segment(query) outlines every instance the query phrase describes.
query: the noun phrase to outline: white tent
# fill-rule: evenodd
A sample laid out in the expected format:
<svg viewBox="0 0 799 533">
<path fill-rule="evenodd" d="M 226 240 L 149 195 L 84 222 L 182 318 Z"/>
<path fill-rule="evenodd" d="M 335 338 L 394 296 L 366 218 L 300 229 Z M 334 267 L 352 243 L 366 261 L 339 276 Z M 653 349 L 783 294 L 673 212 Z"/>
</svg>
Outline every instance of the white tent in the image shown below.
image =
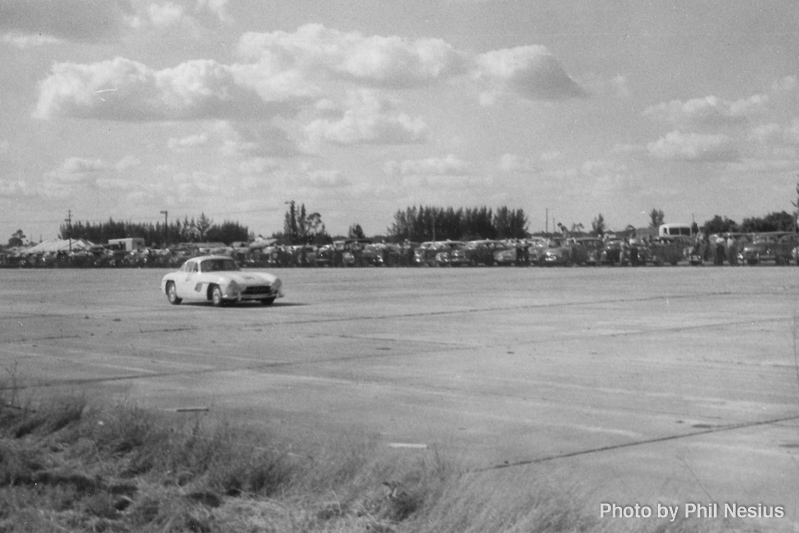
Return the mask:
<svg viewBox="0 0 799 533">
<path fill-rule="evenodd" d="M 66 251 L 64 252 L 87 250 L 94 244 L 89 241 L 80 239 L 64 240 L 52 240 L 44 241 L 24 250 L 22 253 L 27 254 L 34 254 L 55 252 Z"/>
</svg>

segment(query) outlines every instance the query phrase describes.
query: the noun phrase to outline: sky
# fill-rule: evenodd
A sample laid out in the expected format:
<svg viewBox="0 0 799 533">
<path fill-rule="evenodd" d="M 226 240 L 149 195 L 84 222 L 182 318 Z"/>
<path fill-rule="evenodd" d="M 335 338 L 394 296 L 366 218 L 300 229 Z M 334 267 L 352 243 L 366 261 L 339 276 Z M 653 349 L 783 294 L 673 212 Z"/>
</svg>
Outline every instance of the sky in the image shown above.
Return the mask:
<svg viewBox="0 0 799 533">
<path fill-rule="evenodd" d="M 20 228 L 30 240 L 54 239 L 67 218 L 97 224 L 110 219 L 144 223 L 205 215 L 217 223 L 235 221 L 264 236 L 281 231 L 289 200 L 320 214 L 330 235 L 343 235 L 357 222 L 367 235 L 386 235 L 396 212 L 411 206 L 523 208 L 532 232 L 578 224 L 588 228 L 600 213 L 609 229 L 648 225 L 651 209 L 663 210 L 666 222 L 703 222 L 718 214 L 735 220 L 793 209 L 799 170 L 799 4 L 794 0 L 551 0 L 0 0 L 0 243 Z"/>
</svg>

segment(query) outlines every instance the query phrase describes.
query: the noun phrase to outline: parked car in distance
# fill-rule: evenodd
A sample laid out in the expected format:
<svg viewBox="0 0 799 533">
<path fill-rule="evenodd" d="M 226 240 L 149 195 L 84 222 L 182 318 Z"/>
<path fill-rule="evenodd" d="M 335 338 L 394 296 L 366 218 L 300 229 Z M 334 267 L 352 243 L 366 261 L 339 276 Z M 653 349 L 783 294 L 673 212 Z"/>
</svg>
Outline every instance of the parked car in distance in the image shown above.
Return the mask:
<svg viewBox="0 0 799 533">
<path fill-rule="evenodd" d="M 447 241 L 441 245 L 439 253 L 436 256 L 436 260 L 439 266 L 448 266 L 452 267 L 467 266 L 471 263 L 467 255 L 466 244 L 460 241 Z"/>
<path fill-rule="evenodd" d="M 508 249 L 505 245 L 499 241 L 493 240 L 474 240 L 466 243 L 465 250 L 470 266 L 493 266 L 495 262 L 494 259 L 494 252 L 500 249 Z"/>
<path fill-rule="evenodd" d="M 754 265 L 768 262 L 772 262 L 778 265 L 787 264 L 791 262 L 793 249 L 799 244 L 799 239 L 796 234 L 783 232 L 766 233 L 754 234 L 752 242 L 744 244 L 741 254 L 743 261 L 750 265 Z"/>
<path fill-rule="evenodd" d="M 577 254 L 581 259 L 581 264 L 585 264 L 595 266 L 599 264 L 601 259 L 601 255 L 604 248 L 604 243 L 601 239 L 593 237 L 582 237 L 574 239 L 575 245 L 581 251 Z"/>
<path fill-rule="evenodd" d="M 516 247 L 507 244 L 503 242 L 497 242 L 493 251 L 493 263 L 498 266 L 510 266 L 517 265 L 519 260 Z"/>
<path fill-rule="evenodd" d="M 257 272 L 245 272 L 240 269 L 233 258 L 226 256 L 200 256 L 185 261 L 179 270 L 165 275 L 161 281 L 161 290 L 167 297 L 171 304 L 178 305 L 184 300 L 199 302 L 210 302 L 217 307 L 233 302 L 252 301 L 270 305 L 279 297 L 284 297 L 281 280 L 272 274 Z"/>
<path fill-rule="evenodd" d="M 628 244 L 622 239 L 613 239 L 606 242 L 600 256 L 600 263 L 612 266 L 618 264 L 623 266 L 628 263 L 628 257 L 627 252 Z"/>
<path fill-rule="evenodd" d="M 649 252 L 651 260 L 654 264 L 659 266 L 667 263 L 672 265 L 676 265 L 681 261 L 686 259 L 685 252 L 693 247 L 693 241 L 690 237 L 680 236 L 674 237 L 659 237 L 653 238 L 649 244 Z"/>
</svg>

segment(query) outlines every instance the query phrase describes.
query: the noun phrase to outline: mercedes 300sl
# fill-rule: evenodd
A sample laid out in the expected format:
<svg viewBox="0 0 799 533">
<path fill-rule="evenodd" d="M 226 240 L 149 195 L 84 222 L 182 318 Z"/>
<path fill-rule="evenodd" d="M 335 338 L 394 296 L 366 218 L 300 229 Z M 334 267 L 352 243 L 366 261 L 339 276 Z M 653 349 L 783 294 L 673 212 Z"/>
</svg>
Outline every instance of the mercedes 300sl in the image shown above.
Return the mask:
<svg viewBox="0 0 799 533">
<path fill-rule="evenodd" d="M 242 271 L 231 257 L 223 256 L 202 256 L 192 258 L 183 263 L 179 270 L 165 275 L 161 282 L 161 290 L 174 306 L 184 301 L 211 302 L 215 306 L 221 306 L 231 302 L 256 301 L 269 306 L 279 297 L 283 297 L 281 280 L 272 274 L 266 273 Z"/>
</svg>

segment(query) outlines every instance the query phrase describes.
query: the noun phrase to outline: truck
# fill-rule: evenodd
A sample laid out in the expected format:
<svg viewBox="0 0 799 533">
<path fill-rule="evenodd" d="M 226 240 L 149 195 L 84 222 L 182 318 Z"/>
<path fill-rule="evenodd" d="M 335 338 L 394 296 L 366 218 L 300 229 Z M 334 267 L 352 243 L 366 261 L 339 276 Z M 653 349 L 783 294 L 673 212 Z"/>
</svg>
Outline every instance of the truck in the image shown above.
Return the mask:
<svg viewBox="0 0 799 533">
<path fill-rule="evenodd" d="M 140 249 L 145 247 L 145 240 L 142 238 L 124 238 L 120 239 L 109 239 L 107 248 L 114 250 L 123 250 L 128 252 Z"/>
</svg>

